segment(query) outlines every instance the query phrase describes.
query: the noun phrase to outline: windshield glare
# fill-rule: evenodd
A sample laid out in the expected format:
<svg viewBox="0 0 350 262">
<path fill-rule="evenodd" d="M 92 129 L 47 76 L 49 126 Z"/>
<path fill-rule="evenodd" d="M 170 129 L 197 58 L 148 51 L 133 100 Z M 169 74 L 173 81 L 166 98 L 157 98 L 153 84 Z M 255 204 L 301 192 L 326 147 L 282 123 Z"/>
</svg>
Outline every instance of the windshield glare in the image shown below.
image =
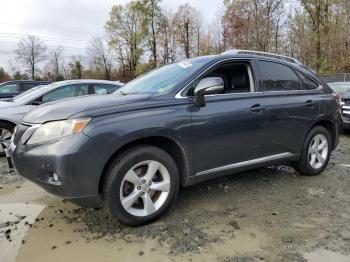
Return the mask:
<svg viewBox="0 0 350 262">
<path fill-rule="evenodd" d="M 127 94 L 165 94 L 169 93 L 180 83 L 186 79 L 186 78 L 194 73 L 208 62 L 211 60 L 207 57 L 205 58 L 198 58 L 186 60 L 181 62 L 168 65 L 162 67 L 158 69 L 152 71 L 130 82 L 113 93 L 126 95 Z"/>
</svg>

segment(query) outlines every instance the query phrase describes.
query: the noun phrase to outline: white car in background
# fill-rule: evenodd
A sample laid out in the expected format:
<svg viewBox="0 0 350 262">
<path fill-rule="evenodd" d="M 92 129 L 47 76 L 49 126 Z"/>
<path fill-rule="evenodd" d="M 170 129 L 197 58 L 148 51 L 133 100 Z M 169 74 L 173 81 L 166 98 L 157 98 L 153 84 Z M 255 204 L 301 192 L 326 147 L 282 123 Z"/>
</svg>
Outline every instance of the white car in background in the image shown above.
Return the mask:
<svg viewBox="0 0 350 262">
<path fill-rule="evenodd" d="M 121 82 L 117 82 L 101 80 L 68 80 L 53 83 L 45 86 L 38 86 L 13 98 L 0 101 L 0 156 L 3 156 L 5 151 L 4 149 L 9 145 L 15 126 L 19 123 L 25 114 L 34 108 L 42 104 L 63 99 L 81 96 L 97 94 L 108 94 L 113 92 L 120 88 L 123 84 Z"/>
</svg>

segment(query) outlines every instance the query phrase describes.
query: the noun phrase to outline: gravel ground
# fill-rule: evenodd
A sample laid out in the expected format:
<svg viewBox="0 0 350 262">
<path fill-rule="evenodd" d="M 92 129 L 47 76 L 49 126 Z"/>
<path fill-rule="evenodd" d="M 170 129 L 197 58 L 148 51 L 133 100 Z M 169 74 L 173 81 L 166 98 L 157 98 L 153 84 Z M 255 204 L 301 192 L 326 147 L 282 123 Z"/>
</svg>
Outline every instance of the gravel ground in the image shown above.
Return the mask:
<svg viewBox="0 0 350 262">
<path fill-rule="evenodd" d="M 28 225 L 28 232 L 24 238 L 17 257 L 17 261 L 41 261 L 40 258 L 52 261 L 61 261 L 74 253 L 76 260 L 94 261 L 99 253 L 107 261 L 116 261 L 121 258 L 125 261 L 133 261 L 139 257 L 143 257 L 147 260 L 158 261 L 170 260 L 177 261 L 317 261 L 350 261 L 350 137 L 341 137 L 341 143 L 332 156 L 329 166 L 322 175 L 315 177 L 302 177 L 291 168 L 283 165 L 270 167 L 220 178 L 182 189 L 176 203 L 168 213 L 157 222 L 147 226 L 136 228 L 125 227 L 113 219 L 104 210 L 84 209 L 65 202 L 55 197 L 48 197 L 45 201 L 46 206 L 32 225 Z M 10 237 L 15 225 L 26 222 L 21 216 L 15 221 L 0 221 L 0 244 Z M 7 174 L 3 171 L 0 176 L 0 199 L 5 195 L 1 191 L 14 184 L 24 182 L 15 174 Z M 3 162 L 0 169 L 4 171 Z"/>
</svg>

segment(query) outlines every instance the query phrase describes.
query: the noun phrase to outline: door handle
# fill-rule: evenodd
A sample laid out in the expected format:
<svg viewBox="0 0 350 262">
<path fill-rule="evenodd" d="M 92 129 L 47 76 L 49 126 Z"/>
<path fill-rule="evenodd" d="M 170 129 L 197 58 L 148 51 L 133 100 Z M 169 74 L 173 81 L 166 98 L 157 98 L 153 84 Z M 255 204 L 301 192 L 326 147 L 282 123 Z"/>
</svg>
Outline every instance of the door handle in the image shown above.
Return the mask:
<svg viewBox="0 0 350 262">
<path fill-rule="evenodd" d="M 308 100 L 305 102 L 305 106 L 307 107 L 311 107 L 310 108 L 314 107 L 314 103 L 315 105 L 314 101 L 310 100 Z"/>
<path fill-rule="evenodd" d="M 261 104 L 255 104 L 257 105 L 253 105 L 250 109 L 251 112 L 256 113 L 260 113 L 265 110 L 265 107 L 260 105 Z"/>
</svg>

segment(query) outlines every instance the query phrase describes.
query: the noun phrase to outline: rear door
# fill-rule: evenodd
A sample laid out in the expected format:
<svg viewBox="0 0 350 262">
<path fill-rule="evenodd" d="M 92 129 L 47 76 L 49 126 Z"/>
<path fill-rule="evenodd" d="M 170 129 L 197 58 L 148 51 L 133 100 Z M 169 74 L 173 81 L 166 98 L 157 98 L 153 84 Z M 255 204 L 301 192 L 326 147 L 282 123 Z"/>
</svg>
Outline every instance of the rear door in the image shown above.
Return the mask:
<svg viewBox="0 0 350 262">
<path fill-rule="evenodd" d="M 319 115 L 319 102 L 316 94 L 320 92 L 317 84 L 300 73 L 297 73 L 294 69 L 283 63 L 262 60 L 258 60 L 257 65 L 259 69 L 260 77 L 260 88 L 264 95 L 261 100 L 267 105 L 266 111 L 269 121 L 267 136 L 268 145 L 267 150 L 270 154 L 279 154 L 283 153 L 300 154 L 305 137 L 313 121 Z"/>
</svg>

